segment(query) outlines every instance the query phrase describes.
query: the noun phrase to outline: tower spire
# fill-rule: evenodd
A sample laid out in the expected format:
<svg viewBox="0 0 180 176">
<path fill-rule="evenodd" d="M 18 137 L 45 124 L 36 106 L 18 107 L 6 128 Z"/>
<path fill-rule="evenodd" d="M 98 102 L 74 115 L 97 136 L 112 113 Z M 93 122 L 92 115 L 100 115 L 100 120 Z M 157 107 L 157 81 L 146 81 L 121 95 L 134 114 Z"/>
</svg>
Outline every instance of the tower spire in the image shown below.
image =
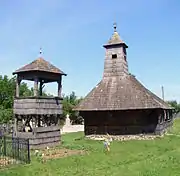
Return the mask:
<svg viewBox="0 0 180 176">
<path fill-rule="evenodd" d="M 39 54 L 42 55 L 42 48 L 40 46 Z"/>
<path fill-rule="evenodd" d="M 113 24 L 114 32 L 109 40 L 108 40 L 107 44 L 104 45 L 105 48 L 109 47 L 107 46 L 118 45 L 123 45 L 121 44 L 125 45 L 126 49 L 128 46 L 123 42 L 125 41 L 121 40 L 120 36 L 117 31 L 117 24 L 115 21 Z"/>
<path fill-rule="evenodd" d="M 117 22 L 113 23 L 114 32 L 117 32 L 117 23 L 115 23 Z"/>
<path fill-rule="evenodd" d="M 42 47 L 40 47 L 39 52 L 39 58 L 42 58 Z"/>
</svg>

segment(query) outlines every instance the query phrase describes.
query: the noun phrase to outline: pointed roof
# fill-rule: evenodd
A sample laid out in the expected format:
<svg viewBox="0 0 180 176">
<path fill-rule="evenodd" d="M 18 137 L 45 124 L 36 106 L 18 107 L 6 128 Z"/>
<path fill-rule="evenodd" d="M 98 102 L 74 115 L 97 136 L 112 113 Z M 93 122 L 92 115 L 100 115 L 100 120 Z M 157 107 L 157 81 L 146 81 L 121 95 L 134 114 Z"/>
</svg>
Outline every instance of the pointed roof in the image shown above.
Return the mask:
<svg viewBox="0 0 180 176">
<path fill-rule="evenodd" d="M 114 77 L 106 79 L 101 80 L 97 85 L 80 103 L 75 109 L 76 110 L 81 111 L 114 110 L 123 110 L 144 109 L 153 109 L 157 108 L 166 109 L 171 109 L 171 108 L 168 103 L 165 102 L 146 88 L 133 76 L 133 75 L 129 74 L 127 76 L 119 78 L 120 77 Z"/>
<path fill-rule="evenodd" d="M 115 22 L 114 25 L 114 33 L 113 34 L 107 43 L 107 44 L 104 45 L 104 47 L 106 47 L 114 45 L 121 45 L 121 44 L 125 45 L 126 49 L 128 47 L 125 43 L 120 37 L 120 36 L 117 31 L 116 29 L 117 27 Z"/>
<path fill-rule="evenodd" d="M 65 73 L 50 63 L 42 58 L 43 57 L 39 57 L 39 58 L 35 60 L 29 64 L 26 65 L 12 73 L 15 74 L 22 72 L 38 71 L 41 71 L 46 72 L 59 74 L 63 75 L 67 75 Z"/>
</svg>

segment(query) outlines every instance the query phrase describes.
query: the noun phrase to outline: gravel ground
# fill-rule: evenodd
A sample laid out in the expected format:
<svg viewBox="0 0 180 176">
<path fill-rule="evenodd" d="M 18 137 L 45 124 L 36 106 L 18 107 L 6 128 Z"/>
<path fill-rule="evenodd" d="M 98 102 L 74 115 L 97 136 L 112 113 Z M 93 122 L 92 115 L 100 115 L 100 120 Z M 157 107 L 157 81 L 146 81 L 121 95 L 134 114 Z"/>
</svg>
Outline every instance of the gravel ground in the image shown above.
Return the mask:
<svg viewBox="0 0 180 176">
<path fill-rule="evenodd" d="M 64 126 L 61 131 L 62 134 L 67 133 L 75 132 L 84 131 L 84 125 L 72 125 L 68 126 Z"/>
</svg>

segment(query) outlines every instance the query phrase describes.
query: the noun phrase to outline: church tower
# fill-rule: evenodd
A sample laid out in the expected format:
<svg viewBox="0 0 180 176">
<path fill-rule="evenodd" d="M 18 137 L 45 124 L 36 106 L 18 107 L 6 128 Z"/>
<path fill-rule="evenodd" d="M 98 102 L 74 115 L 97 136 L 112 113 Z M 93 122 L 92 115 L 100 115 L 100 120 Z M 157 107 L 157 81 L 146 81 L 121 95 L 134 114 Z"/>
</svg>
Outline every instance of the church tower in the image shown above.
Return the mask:
<svg viewBox="0 0 180 176">
<path fill-rule="evenodd" d="M 112 36 L 108 42 L 108 43 L 103 46 L 106 50 L 105 55 L 105 60 L 103 77 L 104 78 L 112 77 L 117 76 L 115 77 L 124 76 L 128 74 L 128 72 L 127 55 L 126 50 L 128 47 L 121 39 L 117 31 L 116 23 L 114 23 L 114 32 Z"/>
</svg>

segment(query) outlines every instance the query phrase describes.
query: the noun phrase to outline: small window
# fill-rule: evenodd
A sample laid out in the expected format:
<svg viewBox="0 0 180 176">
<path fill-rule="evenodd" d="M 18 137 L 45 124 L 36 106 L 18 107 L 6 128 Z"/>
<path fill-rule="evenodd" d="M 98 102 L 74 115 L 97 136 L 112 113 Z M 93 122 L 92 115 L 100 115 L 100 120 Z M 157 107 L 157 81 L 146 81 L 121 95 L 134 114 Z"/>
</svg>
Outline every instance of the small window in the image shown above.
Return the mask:
<svg viewBox="0 0 180 176">
<path fill-rule="evenodd" d="M 112 59 L 113 59 L 117 58 L 117 54 L 112 54 Z"/>
</svg>

